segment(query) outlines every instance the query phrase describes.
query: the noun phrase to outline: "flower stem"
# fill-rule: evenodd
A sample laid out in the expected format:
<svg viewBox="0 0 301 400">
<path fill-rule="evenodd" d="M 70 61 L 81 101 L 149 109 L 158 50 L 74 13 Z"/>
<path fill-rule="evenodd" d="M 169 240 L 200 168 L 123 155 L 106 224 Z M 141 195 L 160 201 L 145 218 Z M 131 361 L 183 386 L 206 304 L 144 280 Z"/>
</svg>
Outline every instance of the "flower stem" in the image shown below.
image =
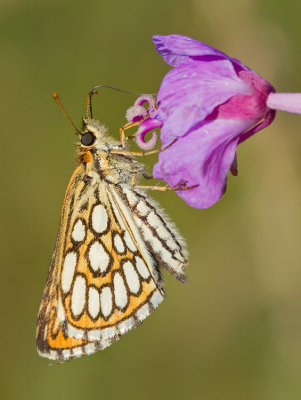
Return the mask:
<svg viewBox="0 0 301 400">
<path fill-rule="evenodd" d="M 268 97 L 266 102 L 267 106 L 271 109 L 284 111 L 292 113 L 301 114 L 301 93 L 270 93 Z"/>
</svg>

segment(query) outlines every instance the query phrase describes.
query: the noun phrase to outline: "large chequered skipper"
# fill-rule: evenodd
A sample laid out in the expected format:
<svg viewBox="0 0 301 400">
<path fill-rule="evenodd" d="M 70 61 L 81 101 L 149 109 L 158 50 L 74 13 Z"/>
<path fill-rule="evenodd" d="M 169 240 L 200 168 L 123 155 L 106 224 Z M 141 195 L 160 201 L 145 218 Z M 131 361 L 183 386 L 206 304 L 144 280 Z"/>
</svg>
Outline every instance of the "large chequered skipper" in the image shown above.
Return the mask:
<svg viewBox="0 0 301 400">
<path fill-rule="evenodd" d="M 108 346 L 122 335 L 139 324 L 162 302 L 164 296 L 163 283 L 159 267 L 165 267 L 181 281 L 185 280 L 184 267 L 187 263 L 187 253 L 184 241 L 175 228 L 153 200 L 146 195 L 145 188 L 163 190 L 167 188 L 136 185 L 136 178 L 144 174 L 144 167 L 135 160 L 135 156 L 146 155 L 157 151 L 143 153 L 128 151 L 125 131 L 139 123 L 124 125 L 120 130 L 121 141 L 117 141 L 108 135 L 107 129 L 98 121 L 92 118 L 91 97 L 95 89 L 88 94 L 87 115 L 83 120 L 83 130 L 79 131 L 61 104 L 57 94 L 53 96 L 76 130 L 80 139 L 78 146 L 78 165 L 71 178 L 67 188 L 63 204 L 60 226 L 48 278 L 39 312 L 37 332 L 37 347 L 40 355 L 55 360 L 66 360 L 92 353 Z"/>
</svg>

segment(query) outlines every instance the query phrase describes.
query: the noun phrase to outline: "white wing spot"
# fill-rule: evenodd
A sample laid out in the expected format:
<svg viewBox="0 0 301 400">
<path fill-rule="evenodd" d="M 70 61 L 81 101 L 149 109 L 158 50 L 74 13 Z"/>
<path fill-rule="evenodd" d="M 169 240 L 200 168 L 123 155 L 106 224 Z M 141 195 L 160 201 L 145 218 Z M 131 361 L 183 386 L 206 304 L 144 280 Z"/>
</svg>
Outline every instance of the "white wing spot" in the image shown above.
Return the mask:
<svg viewBox="0 0 301 400">
<path fill-rule="evenodd" d="M 69 336 L 78 339 L 82 339 L 84 337 L 85 333 L 86 332 L 82 329 L 79 329 L 74 327 L 71 325 L 67 323 L 67 332 Z"/>
<path fill-rule="evenodd" d="M 169 239 L 168 237 L 168 241 L 167 239 L 165 243 L 166 243 L 166 244 L 172 251 L 180 249 L 179 248 L 179 247 L 176 242 L 171 236 Z M 160 236 L 160 233 L 159 234 Z"/>
<path fill-rule="evenodd" d="M 129 202 L 129 203 L 132 207 L 136 205 L 138 201 L 136 194 L 131 190 L 127 189 L 124 188 L 123 191 L 126 195 Z"/>
<path fill-rule="evenodd" d="M 96 345 L 95 343 L 91 343 L 87 344 L 84 348 L 85 348 L 85 353 L 88 355 L 93 353 L 97 350 Z"/>
<path fill-rule="evenodd" d="M 140 308 L 136 313 L 136 315 L 138 319 L 140 322 L 144 320 L 150 313 L 149 305 L 147 304 L 146 304 Z"/>
<path fill-rule="evenodd" d="M 162 226 L 162 222 L 158 216 L 153 211 L 147 216 L 147 220 L 150 225 L 154 228 L 158 228 Z"/>
<path fill-rule="evenodd" d="M 126 244 L 131 251 L 136 251 L 137 249 L 129 233 L 128 232 L 127 230 L 125 233 L 124 231 L 124 239 Z"/>
<path fill-rule="evenodd" d="M 99 312 L 100 308 L 100 298 L 98 290 L 94 287 L 92 285 L 89 289 L 88 296 L 88 309 L 89 313 L 94 320 L 97 316 Z"/>
<path fill-rule="evenodd" d="M 136 256 L 135 258 L 136 262 L 136 267 L 139 273 L 143 279 L 148 279 L 148 278 L 150 275 L 150 273 L 146 265 L 142 259 L 140 257 Z"/>
<path fill-rule="evenodd" d="M 118 325 L 118 331 L 121 333 L 119 334 L 123 334 L 125 333 L 131 329 L 135 326 L 135 321 L 133 317 L 130 317 L 130 318 L 122 322 Z"/>
<path fill-rule="evenodd" d="M 72 312 L 75 317 L 80 315 L 82 312 L 84 308 L 86 295 L 86 291 L 87 287 L 86 284 L 86 280 L 82 275 L 78 275 L 75 280 L 75 282 L 73 288 L 71 299 L 71 306 Z"/>
<path fill-rule="evenodd" d="M 181 253 L 178 251 L 177 250 L 174 254 L 174 257 L 180 261 L 180 262 L 185 263 L 185 260 Z"/>
<path fill-rule="evenodd" d="M 174 259 L 169 251 L 162 247 L 162 248 L 160 251 L 160 255 L 162 259 L 171 269 L 177 273 L 182 274 L 184 273 L 184 269 L 183 262 L 180 261 L 176 259 Z"/>
<path fill-rule="evenodd" d="M 88 332 L 88 340 L 91 341 L 99 341 L 101 338 L 101 331 L 99 330 L 92 330 Z"/>
<path fill-rule="evenodd" d="M 122 277 L 120 273 L 116 273 L 113 280 L 114 284 L 114 294 L 116 306 L 121 309 L 123 309 L 126 305 L 128 301 L 128 298 L 126 289 L 125 284 Z"/>
<path fill-rule="evenodd" d="M 70 349 L 65 349 L 63 350 L 62 351 L 62 355 L 65 360 L 69 359 L 71 355 Z"/>
<path fill-rule="evenodd" d="M 164 299 L 161 293 L 157 290 L 153 293 L 153 294 L 150 300 L 150 301 L 152 304 L 155 309 L 163 300 Z"/>
<path fill-rule="evenodd" d="M 107 286 L 102 289 L 100 296 L 101 309 L 102 313 L 105 318 L 109 316 L 110 315 L 112 311 L 113 305 L 112 293 L 110 287 Z"/>
<path fill-rule="evenodd" d="M 74 347 L 73 352 L 74 357 L 81 357 L 84 353 L 82 348 L 80 347 L 76 348 L 75 349 Z"/>
<path fill-rule="evenodd" d="M 75 252 L 71 252 L 66 255 L 63 266 L 61 279 L 62 289 L 65 293 L 66 293 L 70 290 L 73 278 L 76 265 L 77 261 L 77 256 Z"/>
<path fill-rule="evenodd" d="M 106 251 L 103 246 L 99 241 L 95 241 L 91 246 L 89 250 L 89 259 L 91 268 L 96 272 L 101 271 L 99 272 L 104 273 L 107 269 L 109 265 L 110 261 L 110 257 L 109 255 Z"/>
<path fill-rule="evenodd" d="M 115 337 L 117 333 L 117 331 L 116 327 L 113 326 L 111 327 L 106 328 L 101 331 L 101 339 L 103 340 L 107 340 Z"/>
<path fill-rule="evenodd" d="M 147 242 L 149 242 L 149 243 L 151 247 L 154 252 L 160 252 L 160 251 L 162 248 L 162 244 L 159 239 L 154 236 L 150 228 L 144 224 L 143 225 L 141 222 L 140 227 L 142 231 L 142 235 Z"/>
<path fill-rule="evenodd" d="M 107 228 L 108 224 L 108 217 L 107 212 L 105 208 L 102 204 L 99 204 L 94 207 L 92 214 L 92 227 L 95 232 L 100 233 L 104 232 Z"/>
<path fill-rule="evenodd" d="M 163 225 L 160 225 L 157 229 L 156 227 L 156 231 L 159 237 L 165 241 L 167 241 L 168 240 L 173 248 L 175 247 L 175 248 L 179 247 L 175 244 L 175 242 L 172 238 L 170 234 Z"/>
<path fill-rule="evenodd" d="M 136 207 L 137 210 L 140 216 L 145 216 L 149 213 L 150 209 L 141 199 Z"/>
<path fill-rule="evenodd" d="M 58 358 L 57 353 L 56 351 L 50 350 L 49 355 L 49 359 L 56 360 Z"/>
<path fill-rule="evenodd" d="M 118 234 L 115 234 L 114 237 L 113 242 L 114 240 L 114 246 L 117 252 L 121 254 L 124 253 L 125 249 L 123 242 L 121 238 Z"/>
<path fill-rule="evenodd" d="M 75 224 L 72 233 L 72 237 L 74 241 L 80 242 L 84 240 L 86 231 L 85 226 L 80 218 Z"/>
<path fill-rule="evenodd" d="M 58 319 L 60 322 L 64 322 L 65 318 L 65 314 L 63 306 L 60 298 L 58 298 L 57 307 L 57 315 Z"/>
<path fill-rule="evenodd" d="M 140 287 L 140 283 L 138 275 L 130 261 L 126 261 L 123 265 L 123 268 L 126 280 L 127 283 L 131 293 L 136 294 L 139 292 Z"/>
</svg>

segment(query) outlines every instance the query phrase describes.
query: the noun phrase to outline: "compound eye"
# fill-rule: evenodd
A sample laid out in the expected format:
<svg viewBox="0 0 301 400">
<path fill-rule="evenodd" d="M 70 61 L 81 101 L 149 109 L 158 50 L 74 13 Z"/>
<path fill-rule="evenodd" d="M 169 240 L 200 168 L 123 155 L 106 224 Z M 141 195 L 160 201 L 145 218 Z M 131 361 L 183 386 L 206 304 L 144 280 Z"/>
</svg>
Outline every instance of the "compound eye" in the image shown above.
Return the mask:
<svg viewBox="0 0 301 400">
<path fill-rule="evenodd" d="M 94 143 L 96 138 L 95 138 L 94 134 L 90 132 L 85 132 L 81 137 L 81 144 L 85 146 L 90 146 Z"/>
</svg>

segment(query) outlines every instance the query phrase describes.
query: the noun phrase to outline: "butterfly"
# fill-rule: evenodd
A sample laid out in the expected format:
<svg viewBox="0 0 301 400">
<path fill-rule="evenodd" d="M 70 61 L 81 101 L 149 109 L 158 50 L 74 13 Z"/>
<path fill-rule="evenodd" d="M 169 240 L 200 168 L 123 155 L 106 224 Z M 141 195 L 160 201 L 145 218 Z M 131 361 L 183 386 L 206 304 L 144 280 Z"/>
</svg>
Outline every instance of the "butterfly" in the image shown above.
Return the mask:
<svg viewBox="0 0 301 400">
<path fill-rule="evenodd" d="M 127 124 L 120 128 L 120 142 L 109 136 L 105 126 L 92 117 L 91 98 L 95 88 L 88 95 L 87 115 L 83 120 L 83 130 L 78 130 L 62 105 L 56 92 L 53 96 L 76 130 L 80 140 L 78 144 L 78 164 L 68 184 L 64 199 L 59 230 L 48 276 L 39 312 L 36 339 L 38 352 L 41 356 L 62 361 L 91 354 L 110 345 L 126 332 L 140 324 L 164 299 L 163 280 L 159 269 L 165 268 L 173 274 L 181 281 L 185 281 L 185 269 L 188 255 L 184 241 L 173 224 L 155 202 L 146 193 L 147 186 L 140 186 L 135 183 L 145 172 L 143 165 L 138 162 L 135 156 L 148 154 L 128 151 L 125 131 L 138 123 Z M 159 188 L 150 186 L 150 190 Z"/>
</svg>

